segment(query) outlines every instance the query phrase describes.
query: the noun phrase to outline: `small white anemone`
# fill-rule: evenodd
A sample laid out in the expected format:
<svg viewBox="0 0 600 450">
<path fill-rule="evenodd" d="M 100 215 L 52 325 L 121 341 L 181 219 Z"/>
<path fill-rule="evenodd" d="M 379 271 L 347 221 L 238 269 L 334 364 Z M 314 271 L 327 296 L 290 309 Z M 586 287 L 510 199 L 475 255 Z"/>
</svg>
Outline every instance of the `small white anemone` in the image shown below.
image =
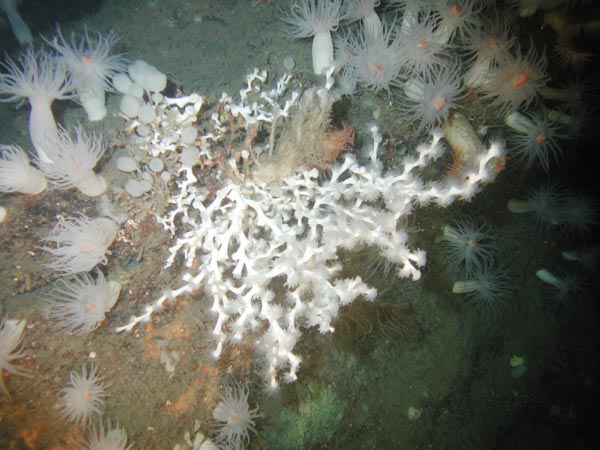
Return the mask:
<svg viewBox="0 0 600 450">
<path fill-rule="evenodd" d="M 525 109 L 537 98 L 538 94 L 545 86 L 548 80 L 547 69 L 547 60 L 544 51 L 538 52 L 532 41 L 527 53 L 523 53 L 517 44 L 514 48 L 514 53 L 504 53 L 497 61 L 497 65 L 491 68 L 481 85 L 484 98 L 492 99 L 490 106 L 499 108 L 499 115 L 504 115 L 518 109 Z"/>
<path fill-rule="evenodd" d="M 84 426 L 88 425 L 93 415 L 100 415 L 104 407 L 104 398 L 108 396 L 106 393 L 106 384 L 101 381 L 105 378 L 97 374 L 97 366 L 92 363 L 89 367 L 84 365 L 79 373 L 72 371 L 70 375 L 70 380 L 68 386 L 61 391 L 63 396 L 57 404 L 61 417 L 69 422 L 80 424 Z"/>
<path fill-rule="evenodd" d="M 445 125 L 452 109 L 456 108 L 459 101 L 465 97 L 465 91 L 461 81 L 461 72 L 459 64 L 454 66 L 445 67 L 427 77 L 421 76 L 415 76 L 408 79 L 405 84 L 404 89 L 402 114 L 408 121 L 419 121 L 418 131 Z"/>
<path fill-rule="evenodd" d="M 432 18 L 424 18 L 421 20 L 415 15 L 409 14 L 409 16 L 404 18 L 398 34 L 400 45 L 399 51 L 404 55 L 405 64 L 404 69 L 409 77 L 417 75 L 427 77 L 440 68 L 445 65 L 445 56 L 447 56 L 447 51 L 437 40 L 437 35 L 435 31 L 435 20 Z"/>
<path fill-rule="evenodd" d="M 457 281 L 453 285 L 452 292 L 456 294 L 466 294 L 469 299 L 479 312 L 491 318 L 501 313 L 505 306 L 505 301 L 511 292 L 511 286 L 507 277 L 503 270 L 493 269 L 488 266 L 483 266 L 478 268 L 470 275 L 466 279 Z"/>
<path fill-rule="evenodd" d="M 390 87 L 399 84 L 399 75 L 405 61 L 400 42 L 397 36 L 397 30 L 394 24 L 384 26 L 379 34 L 372 36 L 366 34 L 366 30 L 361 31 L 358 35 L 348 35 L 345 45 L 351 55 L 349 59 L 349 65 L 359 84 L 368 89 L 377 90 L 384 89 L 390 93 Z"/>
<path fill-rule="evenodd" d="M 52 162 L 36 161 L 39 167 L 58 189 L 67 189 L 71 187 L 76 187 L 85 195 L 94 197 L 106 192 L 107 184 L 104 178 L 95 174 L 93 169 L 107 148 L 102 143 L 101 137 L 93 135 L 88 135 L 81 125 L 74 127 L 75 139 L 72 138 L 68 131 L 60 127 L 58 133 L 58 141 L 49 154 Z"/>
<path fill-rule="evenodd" d="M 107 218 L 100 218 L 92 219 L 82 214 L 77 217 L 70 217 L 59 221 L 47 237 L 42 241 L 55 243 L 55 247 L 42 247 L 41 249 L 52 255 L 51 263 L 46 264 L 47 268 L 66 275 L 90 271 L 98 264 L 106 264 L 107 260 L 106 255 L 111 253 L 107 250 L 116 236 L 119 227 L 115 222 Z"/>
<path fill-rule="evenodd" d="M 255 428 L 254 419 L 259 418 L 258 407 L 250 409 L 248 402 L 249 393 L 247 388 L 236 382 L 233 382 L 223 387 L 223 391 L 220 396 L 220 400 L 213 412 L 213 418 L 216 422 L 215 425 L 220 429 L 215 438 L 216 443 L 225 448 L 235 450 L 240 450 L 245 447 L 250 440 L 250 436 L 249 432 L 255 432 Z"/>
<path fill-rule="evenodd" d="M 46 315 L 59 326 L 76 335 L 81 335 L 89 333 L 97 328 L 105 318 L 105 314 L 112 308 L 118 299 L 121 288 L 120 282 L 112 281 L 107 281 L 102 273 L 97 269 L 95 279 L 88 273 L 80 274 L 69 280 L 62 278 L 58 279 L 46 297 L 47 304 Z"/>
<path fill-rule="evenodd" d="M 46 179 L 41 172 L 32 166 L 27 155 L 23 149 L 17 145 L 0 145 L 0 192 L 17 192 L 27 194 L 37 194 L 43 191 L 47 185 Z"/>
<path fill-rule="evenodd" d="M 52 102 L 56 99 L 68 99 L 73 97 L 72 91 L 74 87 L 72 78 L 68 74 L 64 65 L 60 63 L 51 55 L 42 51 L 34 52 L 31 46 L 19 56 L 18 64 L 9 58 L 0 66 L 6 72 L 0 74 L 0 101 L 20 101 L 27 98 L 31 106 L 29 121 L 29 130 L 31 139 L 40 160 L 50 161 L 47 155 L 50 147 L 56 143 L 58 131 L 51 109 Z"/>
<path fill-rule="evenodd" d="M 120 427 L 118 423 L 112 424 L 110 420 L 106 420 L 106 428 L 101 420 L 98 426 L 93 426 L 88 435 L 86 444 L 82 450 L 128 450 L 134 445 L 132 444 L 127 445 L 127 434 L 125 430 Z"/>
<path fill-rule="evenodd" d="M 61 56 L 64 63 L 72 75 L 79 99 L 88 116 L 89 120 L 94 121 L 101 120 L 106 116 L 105 97 L 105 91 L 112 90 L 111 80 L 115 74 L 127 71 L 126 61 L 122 54 L 110 54 L 114 45 L 121 39 L 111 32 L 104 36 L 100 32 L 91 37 L 86 27 L 83 35 L 80 39 L 76 39 L 75 34 L 71 32 L 70 41 L 66 40 L 58 27 L 53 40 L 45 39 Z"/>
<path fill-rule="evenodd" d="M 514 111 L 506 115 L 504 120 L 506 125 L 516 132 L 511 134 L 507 139 L 510 149 L 519 161 L 524 163 L 528 169 L 537 161 L 540 163 L 544 171 L 548 172 L 550 168 L 550 160 L 558 161 L 562 151 L 558 144 L 558 140 L 567 136 L 561 132 L 561 126 L 550 119 L 548 114 L 544 109 L 534 112 L 524 112 Z"/>
</svg>

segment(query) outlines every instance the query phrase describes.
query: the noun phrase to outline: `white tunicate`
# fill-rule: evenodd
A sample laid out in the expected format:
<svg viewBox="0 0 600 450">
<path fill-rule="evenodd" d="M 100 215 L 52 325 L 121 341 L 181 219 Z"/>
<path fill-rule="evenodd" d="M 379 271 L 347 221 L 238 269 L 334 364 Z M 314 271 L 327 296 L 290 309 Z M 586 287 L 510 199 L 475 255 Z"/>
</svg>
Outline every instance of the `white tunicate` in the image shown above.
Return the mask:
<svg viewBox="0 0 600 450">
<path fill-rule="evenodd" d="M 132 158 L 127 156 L 122 156 L 124 157 L 119 157 L 117 160 L 116 165 L 119 170 L 123 172 L 133 172 L 137 170 L 137 165 L 136 161 Z"/>
<path fill-rule="evenodd" d="M 126 74 L 122 73 L 118 73 L 113 77 L 112 82 L 114 88 L 119 92 L 123 94 L 127 94 L 131 92 L 129 90 L 132 83 L 130 79 Z"/>
<path fill-rule="evenodd" d="M 196 140 L 198 132 L 196 128 L 192 126 L 189 126 L 184 128 L 181 132 L 181 139 L 184 144 L 191 144 Z"/>
<path fill-rule="evenodd" d="M 296 64 L 294 60 L 291 56 L 288 56 L 284 58 L 283 62 L 283 66 L 284 66 L 286 70 L 291 71 L 293 70 Z"/>
<path fill-rule="evenodd" d="M 150 181 L 146 180 L 142 180 L 138 182 L 141 188 L 144 192 L 148 192 L 152 189 L 152 185 Z"/>
<path fill-rule="evenodd" d="M 152 158 L 149 163 L 148 166 L 153 172 L 160 172 L 164 169 L 164 165 L 163 161 L 159 158 Z"/>
<path fill-rule="evenodd" d="M 126 182 L 124 187 L 126 191 L 130 196 L 135 197 L 139 197 L 145 192 L 144 187 L 138 180 L 131 179 Z"/>
<path fill-rule="evenodd" d="M 140 100 L 130 95 L 126 95 L 122 97 L 120 104 L 120 110 L 125 116 L 132 117 L 137 117 L 140 106 Z"/>
<path fill-rule="evenodd" d="M 171 178 L 171 174 L 169 172 L 165 171 L 161 173 L 160 176 L 163 181 L 168 182 Z"/>
<path fill-rule="evenodd" d="M 144 88 L 138 83 L 134 82 L 130 85 L 129 89 L 128 94 L 140 99 L 143 97 L 144 93 Z"/>
<path fill-rule="evenodd" d="M 142 104 L 144 105 L 141 105 L 138 112 L 138 116 L 139 120 L 143 123 L 150 123 L 154 121 L 156 117 L 156 113 L 152 105 L 146 104 Z"/>
<path fill-rule="evenodd" d="M 144 137 L 148 136 L 150 133 L 150 129 L 148 126 L 144 125 L 140 125 L 136 128 L 136 132 L 139 136 Z"/>
<path fill-rule="evenodd" d="M 183 149 L 181 153 L 179 158 L 181 163 L 184 167 L 191 167 L 198 162 L 198 158 L 200 153 L 198 148 L 194 147 L 190 147 Z"/>
<path fill-rule="evenodd" d="M 147 181 L 151 181 L 152 179 L 152 175 L 148 172 L 143 172 L 142 174 L 142 178 Z"/>
<path fill-rule="evenodd" d="M 151 99 L 153 102 L 158 104 L 158 103 L 162 102 L 162 101 L 164 97 L 161 93 L 155 92 L 151 94 Z"/>
<path fill-rule="evenodd" d="M 142 60 L 137 60 L 129 65 L 128 72 L 131 79 L 137 82 L 150 92 L 159 92 L 165 89 L 167 80 L 166 75 L 162 73 L 155 67 Z"/>
</svg>

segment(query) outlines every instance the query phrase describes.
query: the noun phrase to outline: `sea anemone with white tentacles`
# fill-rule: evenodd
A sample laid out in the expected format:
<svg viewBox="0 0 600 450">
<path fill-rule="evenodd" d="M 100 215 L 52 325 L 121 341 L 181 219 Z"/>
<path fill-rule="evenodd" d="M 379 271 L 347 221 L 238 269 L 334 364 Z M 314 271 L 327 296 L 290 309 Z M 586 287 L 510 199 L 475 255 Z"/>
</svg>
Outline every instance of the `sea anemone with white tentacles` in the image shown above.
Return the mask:
<svg viewBox="0 0 600 450">
<path fill-rule="evenodd" d="M 121 286 L 117 281 L 107 281 L 102 273 L 97 269 L 95 279 L 88 273 L 79 274 L 71 279 L 59 278 L 54 284 L 49 293 L 45 296 L 47 317 L 60 327 L 66 329 L 69 333 L 77 335 L 87 334 L 96 329 L 103 321 L 107 312 L 114 306 L 120 294 Z"/>
<path fill-rule="evenodd" d="M 403 90 L 401 115 L 408 121 L 419 121 L 418 132 L 433 127 L 442 127 L 447 121 L 452 109 L 456 108 L 459 101 L 465 97 L 465 91 L 462 84 L 460 68 L 458 65 L 453 67 L 445 67 L 428 77 L 418 76 L 412 77 L 407 80 Z"/>
<path fill-rule="evenodd" d="M 235 382 L 223 387 L 223 391 L 220 396 L 220 400 L 217 406 L 213 411 L 213 417 L 219 430 L 214 440 L 221 448 L 229 450 L 242 450 L 250 440 L 249 432 L 255 432 L 255 427 L 254 420 L 259 417 L 258 408 L 250 409 L 248 402 L 249 393 L 247 388 Z"/>
<path fill-rule="evenodd" d="M 132 444 L 127 445 L 127 432 L 117 423 L 113 424 L 108 419 L 105 427 L 102 421 L 97 425 L 93 426 L 88 434 L 86 444 L 78 450 L 129 450 L 134 445 Z"/>
<path fill-rule="evenodd" d="M 560 124 L 552 121 L 544 110 L 535 112 L 522 112 L 516 111 L 508 114 L 505 118 L 505 124 L 514 131 L 512 132 L 507 139 L 509 150 L 516 158 L 519 161 L 524 163 L 528 169 L 532 167 L 535 162 L 539 162 L 543 169 L 548 172 L 550 168 L 550 160 L 557 161 L 562 152 L 558 144 L 559 139 L 566 137 L 566 134 L 562 133 Z"/>
<path fill-rule="evenodd" d="M 27 194 L 37 194 L 45 190 L 47 184 L 47 180 L 41 172 L 31 165 L 29 158 L 23 149 L 16 145 L 0 145 L 0 192 L 17 192 Z"/>
<path fill-rule="evenodd" d="M 287 31 L 289 36 L 293 38 L 302 38 L 313 37 L 312 52 L 313 70 L 316 75 L 324 74 L 327 67 L 331 66 L 334 60 L 333 43 L 331 32 L 336 30 L 342 17 L 342 5 L 341 0 L 324 1 L 322 0 L 296 0 L 292 5 L 289 13 L 281 19 L 287 24 Z"/>
<path fill-rule="evenodd" d="M 43 51 L 34 51 L 31 46 L 20 56 L 17 63 L 8 57 L 5 63 L 0 63 L 4 73 L 0 73 L 0 102 L 21 101 L 28 98 L 31 108 L 29 122 L 30 137 L 40 160 L 51 162 L 48 153 L 58 140 L 58 131 L 51 107 L 54 100 L 73 98 L 74 83 L 65 66 L 52 55 Z"/>
<path fill-rule="evenodd" d="M 72 371 L 70 375 L 70 380 L 67 387 L 62 390 L 62 397 L 59 401 L 56 406 L 60 411 L 60 416 L 67 421 L 87 426 L 94 415 L 101 415 L 104 405 L 104 400 L 108 395 L 106 391 L 107 384 L 103 382 L 104 377 L 97 374 L 97 365 L 92 363 L 88 366 L 84 365 L 80 372 Z"/>
<path fill-rule="evenodd" d="M 348 59 L 348 70 L 352 73 L 359 84 L 367 89 L 376 90 L 385 90 L 390 92 L 390 87 L 399 84 L 399 75 L 405 61 L 404 57 L 400 49 L 400 45 L 394 25 L 384 25 L 380 34 L 369 37 L 363 29 L 356 35 L 351 34 L 347 35 L 346 42 L 343 48 L 347 49 L 350 55 Z"/>
<path fill-rule="evenodd" d="M 118 226 L 115 222 L 107 218 L 100 218 L 92 219 L 82 214 L 78 216 L 60 220 L 47 237 L 42 240 L 55 245 L 40 248 L 51 255 L 51 261 L 44 266 L 56 272 L 66 275 L 90 271 L 98 264 L 106 264 L 107 260 L 108 248 L 116 237 Z"/>
<path fill-rule="evenodd" d="M 120 54 L 112 54 L 111 51 L 115 44 L 119 41 L 119 37 L 112 32 L 105 35 L 98 33 L 93 37 L 85 27 L 82 38 L 77 39 L 72 32 L 69 41 L 62 34 L 58 27 L 55 35 L 52 39 L 44 39 L 61 55 L 61 61 L 68 69 L 72 76 L 79 100 L 86 111 L 89 121 L 97 121 L 102 119 L 106 116 L 105 97 L 105 91 L 112 90 L 111 80 L 115 74 L 127 71 L 126 59 Z"/>
<path fill-rule="evenodd" d="M 60 127 L 58 133 L 58 145 L 54 146 L 48 154 L 52 162 L 46 162 L 40 159 L 36 163 L 41 170 L 53 183 L 57 189 L 67 189 L 76 186 L 84 195 L 95 197 L 104 193 L 107 188 L 107 182 L 103 177 L 96 174 L 93 169 L 106 150 L 101 137 L 89 134 L 79 125 L 74 128 L 75 138 L 72 137 L 68 131 Z"/>
<path fill-rule="evenodd" d="M 547 69 L 547 60 L 544 52 L 539 52 L 531 42 L 528 51 L 524 54 L 517 44 L 513 52 L 507 52 L 498 59 L 495 66 L 490 68 L 480 86 L 485 98 L 492 100 L 490 106 L 498 108 L 498 113 L 502 116 L 521 108 L 527 108 L 537 97 L 541 89 L 545 87 L 548 80 Z"/>
<path fill-rule="evenodd" d="M 466 216 L 461 216 L 454 225 L 447 225 L 443 227 L 443 232 L 442 239 L 444 243 L 443 248 L 445 260 L 449 266 L 459 269 L 464 267 L 467 276 L 485 267 L 491 266 L 493 259 L 493 252 L 496 248 L 494 236 L 491 233 L 489 227 L 485 224 L 478 224 L 473 218 Z"/>
<path fill-rule="evenodd" d="M 489 266 L 485 265 L 479 267 L 463 280 L 455 281 L 453 285 L 452 292 L 456 294 L 465 294 L 473 306 L 483 315 L 492 318 L 500 314 L 505 306 L 505 300 L 511 291 L 511 287 L 507 277 L 502 270 L 493 269 Z"/>
<path fill-rule="evenodd" d="M 26 322 L 23 320 L 9 320 L 3 319 L 0 325 L 0 390 L 7 395 L 10 395 L 2 377 L 2 369 L 12 374 L 27 377 L 32 377 L 30 371 L 23 367 L 14 363 L 14 360 L 22 358 L 27 355 L 22 348 L 23 333 Z"/>
</svg>

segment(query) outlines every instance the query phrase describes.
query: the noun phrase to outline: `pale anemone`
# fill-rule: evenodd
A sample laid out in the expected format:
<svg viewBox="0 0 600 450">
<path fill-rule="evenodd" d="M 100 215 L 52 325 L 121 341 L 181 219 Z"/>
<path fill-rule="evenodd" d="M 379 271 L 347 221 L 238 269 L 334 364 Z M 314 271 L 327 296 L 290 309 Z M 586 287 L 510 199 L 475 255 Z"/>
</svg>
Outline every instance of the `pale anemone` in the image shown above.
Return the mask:
<svg viewBox="0 0 600 450">
<path fill-rule="evenodd" d="M 548 183 L 541 184 L 529 188 L 524 198 L 520 199 L 510 199 L 507 204 L 508 209 L 513 213 L 522 214 L 526 217 L 534 221 L 538 230 L 543 231 L 550 227 L 561 225 L 564 221 L 564 212 L 568 201 L 569 195 L 568 191 L 563 187 L 555 183 Z"/>
<path fill-rule="evenodd" d="M 281 19 L 288 24 L 288 35 L 293 38 L 305 38 L 313 36 L 312 53 L 313 69 L 315 74 L 324 74 L 327 67 L 331 66 L 334 60 L 333 47 L 331 32 L 336 30 L 342 15 L 341 0 L 297 0 L 292 6 L 289 14 Z"/>
<path fill-rule="evenodd" d="M 576 303 L 581 302 L 589 297 L 590 291 L 585 279 L 578 272 L 570 272 L 562 271 L 554 273 L 544 268 L 537 270 L 535 275 L 546 284 L 546 292 L 556 308 L 562 309 L 563 308 L 568 309 Z"/>
<path fill-rule="evenodd" d="M 70 217 L 59 221 L 47 237 L 42 241 L 55 243 L 53 247 L 42 247 L 41 249 L 51 254 L 51 262 L 45 265 L 48 269 L 67 275 L 90 271 L 98 264 L 106 264 L 107 260 L 106 255 L 111 253 L 107 250 L 116 236 L 119 227 L 115 222 L 107 218 L 100 218 L 92 219 L 82 214 L 77 217 Z"/>
<path fill-rule="evenodd" d="M 444 65 L 444 57 L 448 55 L 443 45 L 439 44 L 435 30 L 435 21 L 431 18 L 424 18 L 421 20 L 415 15 L 411 14 L 406 18 L 406 12 L 398 35 L 399 41 L 399 51 L 404 57 L 404 70 L 409 77 L 415 75 L 428 77 Z"/>
<path fill-rule="evenodd" d="M 493 252 L 496 248 L 494 236 L 491 233 L 489 227 L 485 224 L 478 224 L 475 220 L 468 216 L 461 216 L 454 225 L 447 225 L 443 227 L 443 234 L 442 239 L 444 243 L 443 249 L 447 265 L 457 270 L 464 266 L 467 276 L 483 268 L 491 266 L 493 259 Z"/>
<path fill-rule="evenodd" d="M 223 387 L 223 391 L 220 396 L 220 400 L 213 412 L 213 417 L 219 430 L 215 438 L 216 443 L 224 449 L 231 450 L 241 450 L 250 442 L 250 437 L 249 432 L 255 432 L 255 428 L 254 419 L 261 417 L 258 413 L 258 407 L 250 410 L 248 400 L 248 389 L 235 382 Z"/>
<path fill-rule="evenodd" d="M 466 85 L 472 88 L 479 88 L 486 82 L 488 74 L 491 68 L 496 66 L 497 61 L 508 55 L 516 43 L 516 38 L 512 33 L 508 25 L 504 22 L 496 18 L 495 20 L 484 19 L 483 25 L 475 31 L 471 33 L 466 37 L 464 46 L 466 51 L 473 54 L 468 63 L 468 69 L 464 77 L 464 81 Z"/>
<path fill-rule="evenodd" d="M 550 119 L 546 111 L 542 110 L 536 112 L 523 112 L 516 111 L 508 114 L 505 118 L 505 124 L 515 132 L 509 135 L 507 141 L 510 151 L 514 154 L 518 161 L 525 163 L 526 167 L 529 168 L 536 162 L 540 163 L 544 171 L 548 172 L 550 168 L 550 160 L 558 161 L 558 156 L 562 154 L 562 151 L 558 144 L 558 140 L 565 137 L 561 132 L 561 126 Z"/>
<path fill-rule="evenodd" d="M 68 99 L 73 97 L 72 93 L 74 86 L 72 78 L 68 75 L 66 67 L 49 54 L 42 51 L 36 52 L 30 46 L 20 57 L 17 63 L 8 57 L 5 63 L 0 63 L 5 72 L 0 75 L 0 101 L 19 101 L 27 98 L 31 106 L 29 121 L 29 131 L 31 139 L 39 159 L 46 162 L 51 162 L 48 155 L 58 140 L 58 131 L 51 107 L 54 99 Z"/>
<path fill-rule="evenodd" d="M 89 333 L 97 328 L 103 321 L 107 312 L 112 308 L 118 299 L 121 288 L 120 282 L 112 281 L 107 281 L 102 273 L 97 269 L 95 279 L 88 273 L 79 274 L 71 279 L 59 278 L 45 298 L 47 302 L 46 309 L 46 315 L 60 327 L 66 329 L 70 334 L 81 335 Z"/>
<path fill-rule="evenodd" d="M 63 395 L 56 406 L 60 411 L 60 416 L 67 421 L 87 426 L 94 415 L 100 415 L 104 407 L 104 400 L 108 395 L 106 391 L 107 384 L 103 382 L 104 377 L 97 374 L 97 366 L 92 363 L 90 366 L 84 365 L 79 373 L 72 370 L 70 376 L 70 380 L 67 387 L 61 390 Z"/>
<path fill-rule="evenodd" d="M 468 299 L 478 311 L 485 316 L 492 318 L 500 313 L 504 307 L 506 298 L 508 297 L 512 290 L 507 277 L 503 271 L 491 268 L 485 265 L 478 268 L 463 280 L 456 281 L 453 285 L 452 292 L 456 294 L 466 294 Z"/>
<path fill-rule="evenodd" d="M 443 45 L 450 43 L 455 36 L 463 39 L 481 26 L 481 21 L 478 15 L 481 9 L 480 1 L 466 0 L 459 1 L 449 0 L 437 0 L 434 5 L 435 15 L 437 17 L 436 38 L 439 43 Z"/>
<path fill-rule="evenodd" d="M 404 85 L 402 100 L 402 116 L 412 122 L 419 121 L 418 131 L 435 127 L 442 127 L 447 121 L 451 110 L 457 107 L 458 102 L 465 97 L 465 91 L 462 85 L 460 67 L 457 65 L 452 68 L 445 67 L 433 73 L 429 77 L 417 76 L 409 78 Z"/>
<path fill-rule="evenodd" d="M 45 39 L 61 56 L 61 60 L 72 75 L 78 98 L 85 110 L 90 121 L 97 121 L 102 119 L 106 116 L 105 97 L 105 91 L 112 89 L 111 81 L 113 76 L 118 73 L 127 71 L 125 58 L 120 54 L 111 54 L 111 50 L 119 40 L 118 36 L 111 32 L 104 36 L 98 32 L 95 37 L 90 36 L 86 27 L 83 35 L 80 39 L 76 39 L 75 34 L 71 32 L 70 41 L 64 38 L 59 27 L 53 40 Z"/>
<path fill-rule="evenodd" d="M 42 173 L 30 164 L 29 158 L 22 148 L 17 145 L 0 145 L 0 192 L 17 192 L 27 194 L 36 194 L 41 192 L 46 188 L 47 184 L 46 179 Z"/>
<path fill-rule="evenodd" d="M 405 61 L 400 48 L 400 44 L 394 25 L 386 25 L 380 34 L 369 37 L 363 30 L 357 35 L 348 35 L 345 45 L 340 44 L 341 49 L 346 48 L 350 55 L 348 62 L 350 72 L 353 74 L 359 84 L 368 89 L 390 91 L 391 86 L 399 84 L 399 75 Z"/>
<path fill-rule="evenodd" d="M 99 196 L 107 190 L 107 183 L 104 178 L 96 174 L 93 170 L 96 164 L 106 150 L 101 138 L 94 135 L 88 135 L 81 125 L 74 127 L 75 139 L 72 138 L 68 131 L 61 127 L 59 128 L 57 145 L 52 149 L 49 155 L 52 162 L 37 161 L 38 165 L 44 174 L 52 181 L 54 186 L 59 189 L 67 189 L 74 186 L 87 196 Z"/>
<path fill-rule="evenodd" d="M 527 108 L 537 97 L 539 92 L 546 84 L 548 77 L 546 72 L 547 66 L 547 60 L 544 52 L 538 53 L 532 42 L 528 51 L 524 54 L 520 51 L 520 47 L 516 45 L 514 54 L 508 52 L 498 59 L 496 66 L 492 67 L 481 84 L 481 88 L 485 98 L 492 99 L 491 106 L 499 108 L 499 114 L 503 115 L 521 108 Z"/>
<path fill-rule="evenodd" d="M 128 440 L 126 431 L 120 427 L 118 423 L 113 424 L 108 420 L 105 427 L 102 421 L 99 422 L 98 426 L 94 425 L 89 432 L 87 437 L 87 441 L 84 446 L 79 448 L 79 450 L 127 450 L 132 448 L 133 444 L 126 445 Z"/>
<path fill-rule="evenodd" d="M 0 388 L 6 395 L 10 395 L 2 377 L 2 369 L 10 373 L 18 376 L 31 377 L 30 371 L 25 368 L 13 363 L 14 360 L 22 358 L 27 355 L 22 348 L 22 342 L 24 329 L 26 322 L 23 320 L 9 320 L 3 319 L 0 325 Z"/>
</svg>

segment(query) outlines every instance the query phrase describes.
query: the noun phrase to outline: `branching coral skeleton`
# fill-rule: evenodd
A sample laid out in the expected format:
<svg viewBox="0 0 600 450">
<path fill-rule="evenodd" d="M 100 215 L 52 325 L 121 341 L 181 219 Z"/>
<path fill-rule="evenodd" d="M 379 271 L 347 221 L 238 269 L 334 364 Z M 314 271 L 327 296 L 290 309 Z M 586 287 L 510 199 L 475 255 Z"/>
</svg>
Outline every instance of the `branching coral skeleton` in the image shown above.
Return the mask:
<svg viewBox="0 0 600 450">
<path fill-rule="evenodd" d="M 269 153 L 270 143 L 255 144 L 253 148 L 244 148 L 239 158 L 231 157 L 228 164 L 236 170 L 222 171 L 220 187 L 213 192 L 200 188 L 191 169 L 182 168 L 177 192 L 171 200 L 176 207 L 160 220 L 166 228 L 178 232 L 165 267 L 172 267 L 178 255 L 183 255 L 186 270 L 181 287 L 167 292 L 117 331 L 131 330 L 136 324 L 150 320 L 152 314 L 166 303 L 181 295 L 203 289 L 204 295 L 212 301 L 211 309 L 217 318 L 213 331 L 216 340 L 215 357 L 219 357 L 226 342 L 239 342 L 248 337 L 255 340 L 256 349 L 264 358 L 266 378 L 271 388 L 276 388 L 284 371 L 284 381 L 291 382 L 296 379 L 302 357 L 292 352 L 304 328 L 317 326 L 322 334 L 334 331 L 332 323 L 341 307 L 361 297 L 373 301 L 377 292 L 359 277 L 344 279 L 338 250 L 366 246 L 379 248 L 383 256 L 395 265 L 399 277 L 419 280 L 426 252 L 408 248 L 408 234 L 398 227 L 399 219 L 411 213 L 412 206 L 434 203 L 445 207 L 457 198 L 470 199 L 484 183 L 491 181 L 496 175 L 494 160 L 503 154 L 502 146 L 497 142 L 482 150 L 461 182 L 453 179 L 431 182 L 420 179 L 419 172 L 443 154 L 442 134 L 435 131 L 430 141 L 419 146 L 414 157 L 406 159 L 401 170 L 385 172 L 378 156 L 382 137 L 376 126 L 371 128 L 372 146 L 367 164 L 362 166 L 352 154 L 345 154 L 342 161 L 333 165 L 329 179 L 322 181 L 316 168 L 301 166 L 294 169 L 292 174 L 266 184 L 248 174 L 243 177 L 235 175 L 252 165 L 252 157 L 260 165 L 260 155 Z M 234 106 L 226 95 L 221 100 L 236 117 L 242 117 L 248 127 L 257 121 L 265 125 L 279 118 L 298 113 L 294 106 L 300 94 L 293 92 L 284 103 L 278 99 L 286 90 L 282 87 L 266 94 L 261 91 L 259 72 L 249 75 L 248 90 L 242 92 L 242 102 Z M 336 100 L 329 81 L 326 87 L 315 92 L 322 104 Z M 210 155 L 213 150 L 208 147 L 222 138 L 216 135 L 204 140 L 201 152 Z M 213 128 L 225 133 L 227 125 L 223 122 Z"/>
</svg>

